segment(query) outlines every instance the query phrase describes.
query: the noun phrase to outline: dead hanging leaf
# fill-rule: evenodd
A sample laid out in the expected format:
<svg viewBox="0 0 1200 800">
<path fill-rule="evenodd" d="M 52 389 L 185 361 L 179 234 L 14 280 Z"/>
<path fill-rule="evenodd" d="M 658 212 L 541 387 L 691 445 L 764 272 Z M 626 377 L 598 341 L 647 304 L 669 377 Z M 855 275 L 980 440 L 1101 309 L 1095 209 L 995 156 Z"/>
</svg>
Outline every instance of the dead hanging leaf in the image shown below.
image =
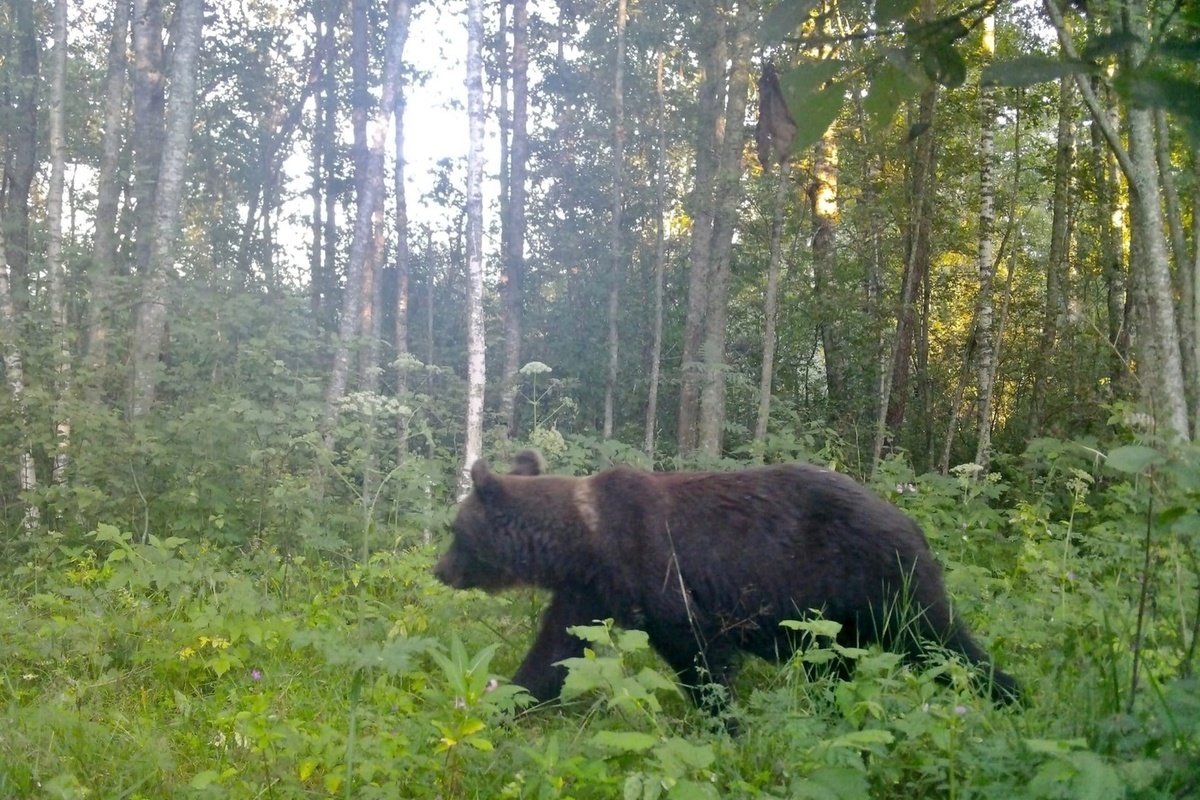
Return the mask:
<svg viewBox="0 0 1200 800">
<path fill-rule="evenodd" d="M 763 72 L 758 82 L 759 106 L 759 114 L 755 129 L 758 157 L 765 173 L 769 173 L 773 159 L 781 163 L 790 155 L 792 142 L 797 130 L 797 126 L 785 102 L 779 80 L 772 62 L 768 61 L 763 65 Z"/>
</svg>

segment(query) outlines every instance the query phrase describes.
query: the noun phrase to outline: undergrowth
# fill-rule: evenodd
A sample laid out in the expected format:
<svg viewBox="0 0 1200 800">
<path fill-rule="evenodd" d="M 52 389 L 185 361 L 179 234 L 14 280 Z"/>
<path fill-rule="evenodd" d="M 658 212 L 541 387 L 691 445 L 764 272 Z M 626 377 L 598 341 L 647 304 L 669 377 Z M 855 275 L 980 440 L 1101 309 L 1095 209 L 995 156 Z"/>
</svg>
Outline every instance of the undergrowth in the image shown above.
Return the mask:
<svg viewBox="0 0 1200 800">
<path fill-rule="evenodd" d="M 85 537 L 46 536 L 24 548 L 0 594 L 0 797 L 113 798 L 339 797 L 623 798 L 1182 798 L 1200 795 L 1200 685 L 1195 670 L 1200 473 L 1193 458 L 1168 460 L 1132 446 L 1113 451 L 1104 470 L 1070 447 L 1043 446 L 1024 486 L 969 475 L 917 479 L 891 463 L 877 486 L 921 522 L 944 563 L 955 605 L 1003 668 L 1021 679 L 1030 698 L 1024 708 L 996 709 L 974 692 L 965 666 L 951 659 L 919 672 L 879 649 L 843 652 L 857 667 L 850 681 L 821 668 L 833 653 L 823 622 L 804 623 L 811 642 L 788 665 L 746 664 L 732 708 L 742 733 L 731 737 L 719 721 L 690 707 L 642 634 L 600 621 L 577 631 L 593 645 L 573 663 L 562 705 L 531 709 L 524 694 L 507 683 L 534 632 L 543 595 L 521 592 L 496 597 L 449 591 L 430 577 L 438 546 L 377 531 L 381 546 L 364 561 L 254 539 L 234 548 L 219 529 L 200 536 L 163 535 L 100 524 Z"/>
</svg>

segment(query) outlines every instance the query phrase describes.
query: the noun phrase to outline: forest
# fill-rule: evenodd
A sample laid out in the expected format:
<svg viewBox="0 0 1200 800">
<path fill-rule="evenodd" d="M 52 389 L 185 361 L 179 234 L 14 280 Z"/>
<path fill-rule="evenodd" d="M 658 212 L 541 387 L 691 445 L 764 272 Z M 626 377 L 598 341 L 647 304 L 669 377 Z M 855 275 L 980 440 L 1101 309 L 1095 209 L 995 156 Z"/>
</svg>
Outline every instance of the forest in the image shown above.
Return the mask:
<svg viewBox="0 0 1200 800">
<path fill-rule="evenodd" d="M 1187 0 L 529 0 L 0 0 L 0 798 L 481 798 L 1186 798 L 1200 796 L 1200 4 Z M 575 630 L 591 646 L 571 663 L 561 702 L 540 706 L 510 680 L 537 631 L 546 591 L 452 591 L 432 574 L 478 458 L 503 466 L 531 447 L 558 476 L 586 476 L 618 464 L 663 471 L 809 462 L 850 475 L 918 521 L 943 568 L 955 610 L 1025 693 L 1023 704 L 995 708 L 950 653 L 919 669 L 880 647 L 843 648 L 829 620 L 788 621 L 802 647 L 781 665 L 747 658 L 733 688 L 737 734 L 691 703 L 643 633 L 602 620 Z"/>
</svg>

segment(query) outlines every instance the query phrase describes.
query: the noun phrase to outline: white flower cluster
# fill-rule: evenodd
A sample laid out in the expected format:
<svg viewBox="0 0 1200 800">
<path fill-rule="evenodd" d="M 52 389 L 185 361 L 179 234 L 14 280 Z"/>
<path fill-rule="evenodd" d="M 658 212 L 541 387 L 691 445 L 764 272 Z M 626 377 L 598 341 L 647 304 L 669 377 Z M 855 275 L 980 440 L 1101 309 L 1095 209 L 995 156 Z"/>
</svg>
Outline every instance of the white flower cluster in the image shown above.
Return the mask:
<svg viewBox="0 0 1200 800">
<path fill-rule="evenodd" d="M 518 370 L 519 373 L 525 375 L 534 375 L 552 373 L 552 368 L 544 363 L 537 361 L 532 361 L 527 363 Z"/>
<path fill-rule="evenodd" d="M 342 398 L 339 405 L 343 412 L 356 413 L 365 417 L 375 418 L 387 416 L 402 417 L 412 416 L 412 409 L 397 398 L 370 392 L 361 391 L 349 393 Z"/>
</svg>

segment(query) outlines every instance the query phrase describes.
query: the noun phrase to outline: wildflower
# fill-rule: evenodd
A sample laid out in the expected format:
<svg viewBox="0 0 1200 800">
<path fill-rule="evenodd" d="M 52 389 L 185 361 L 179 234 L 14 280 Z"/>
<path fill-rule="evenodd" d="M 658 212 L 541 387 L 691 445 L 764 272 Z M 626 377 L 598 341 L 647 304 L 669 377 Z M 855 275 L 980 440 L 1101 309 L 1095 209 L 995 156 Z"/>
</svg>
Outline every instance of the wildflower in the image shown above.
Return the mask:
<svg viewBox="0 0 1200 800">
<path fill-rule="evenodd" d="M 495 691 L 499 686 L 498 681 L 493 678 L 488 681 L 485 687 L 485 693 L 489 693 Z"/>
<path fill-rule="evenodd" d="M 251 671 L 250 676 L 253 681 L 260 681 L 262 677 L 262 672 L 256 668 Z"/>
<path fill-rule="evenodd" d="M 961 705 L 957 705 L 954 710 L 956 715 L 960 716 L 964 716 L 968 713 L 969 709 L 965 706 Z"/>
<path fill-rule="evenodd" d="M 178 656 L 181 661 L 185 661 L 192 657 L 195 653 L 194 649 L 190 646 L 186 646 L 178 651 Z"/>
</svg>

